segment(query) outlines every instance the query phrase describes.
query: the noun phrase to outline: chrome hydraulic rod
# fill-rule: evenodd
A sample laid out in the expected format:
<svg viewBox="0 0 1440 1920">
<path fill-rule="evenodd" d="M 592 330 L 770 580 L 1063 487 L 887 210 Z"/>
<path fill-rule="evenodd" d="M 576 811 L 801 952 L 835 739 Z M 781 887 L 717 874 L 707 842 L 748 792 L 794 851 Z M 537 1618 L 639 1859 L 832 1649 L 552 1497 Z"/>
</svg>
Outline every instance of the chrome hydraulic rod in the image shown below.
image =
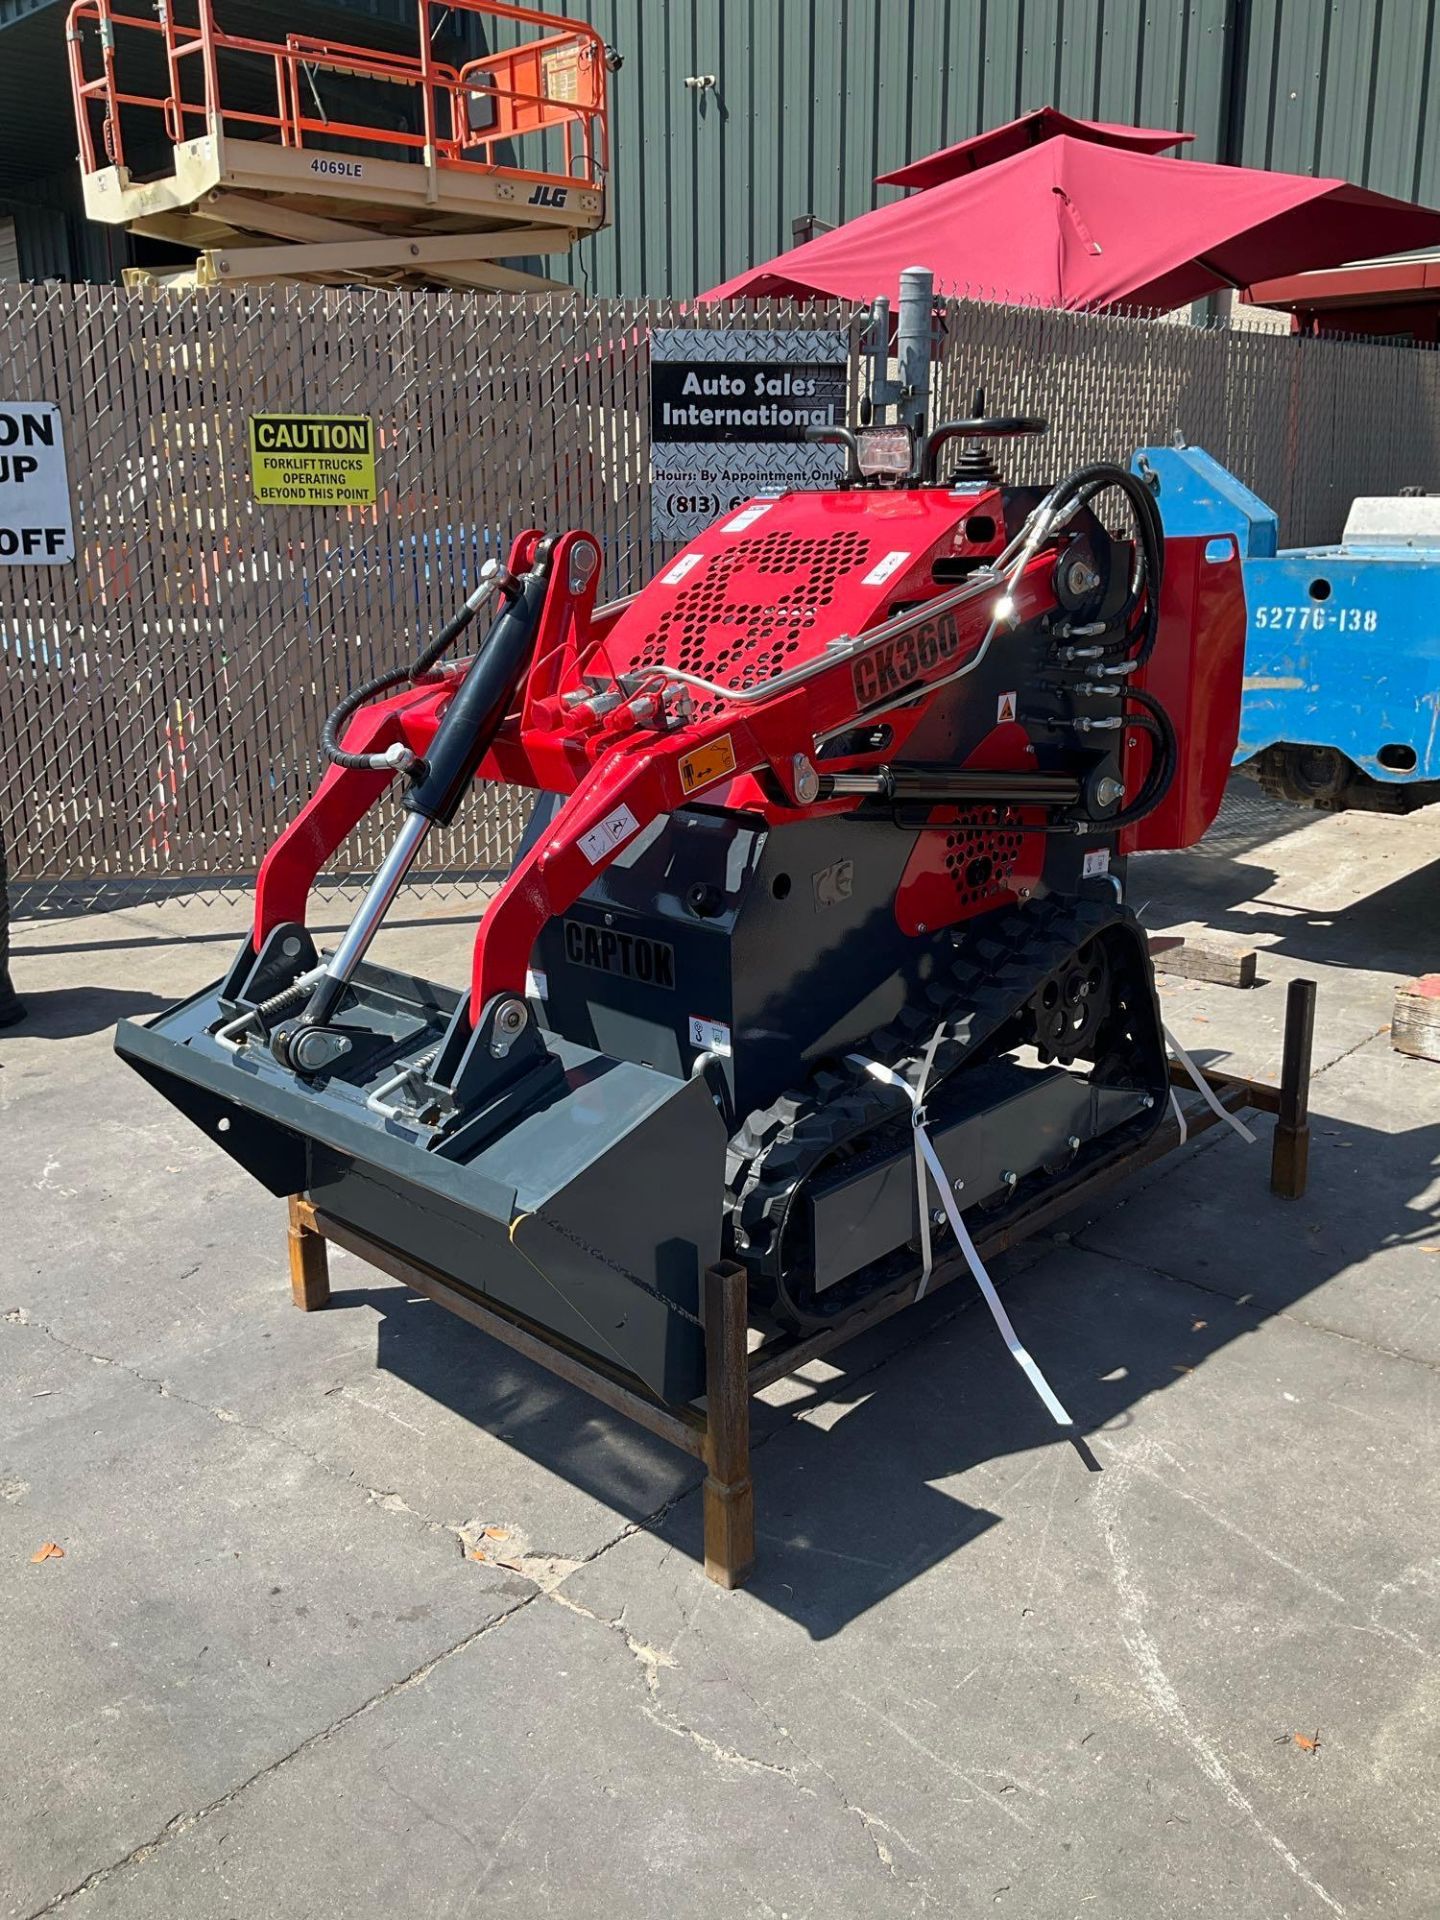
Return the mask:
<svg viewBox="0 0 1440 1920">
<path fill-rule="evenodd" d="M 427 815 L 408 812 L 398 835 L 368 888 L 338 947 L 322 964 L 327 978 L 341 985 L 347 984 L 366 953 L 433 823 Z"/>
<path fill-rule="evenodd" d="M 871 770 L 821 775 L 821 798 L 874 797 L 893 803 L 945 805 L 960 802 L 1063 806 L 1076 805 L 1081 797 L 1081 783 L 1072 776 L 1027 770 L 976 770 L 914 766 L 882 767 Z"/>
<path fill-rule="evenodd" d="M 507 604 L 481 647 L 461 677 L 404 800 L 405 820 L 335 952 L 323 963 L 323 974 L 302 1016 L 302 1027 L 313 1028 L 331 1020 L 433 824 L 449 825 L 505 717 L 531 655 L 549 577 L 549 550 L 542 546 L 531 569 L 517 583 L 506 574 L 491 575 L 507 595 Z"/>
</svg>

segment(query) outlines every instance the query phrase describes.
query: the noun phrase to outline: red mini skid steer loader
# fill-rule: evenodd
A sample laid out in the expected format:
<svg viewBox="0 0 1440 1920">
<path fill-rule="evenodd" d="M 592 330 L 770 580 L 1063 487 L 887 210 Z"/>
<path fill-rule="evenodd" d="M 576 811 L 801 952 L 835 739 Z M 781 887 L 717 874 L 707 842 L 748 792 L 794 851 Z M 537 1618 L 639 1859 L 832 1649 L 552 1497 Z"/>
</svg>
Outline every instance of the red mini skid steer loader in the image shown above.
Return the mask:
<svg viewBox="0 0 1440 1920">
<path fill-rule="evenodd" d="M 826 1327 L 969 1247 L 971 1231 L 1161 1123 L 1168 1099 L 1167 1059 L 1145 936 L 1124 901 L 1125 854 L 1194 842 L 1216 814 L 1236 736 L 1246 618 L 1234 540 L 1164 539 L 1148 487 L 1119 466 L 1088 465 L 1046 490 L 1003 484 L 986 446 L 1044 423 L 976 417 L 905 436 L 903 472 L 870 473 L 873 436 L 836 428 L 847 471 L 831 490 L 759 497 L 722 518 L 629 599 L 596 609 L 600 551 L 588 532 L 524 533 L 413 667 L 353 691 L 326 727 L 330 771 L 263 863 L 251 935 L 223 980 L 145 1026 L 121 1026 L 118 1051 L 275 1195 L 306 1194 L 331 1217 L 683 1403 L 704 1389 L 699 1275 L 724 1253 L 747 1268 L 754 1300 L 792 1329 Z M 476 778 L 529 786 L 538 796 L 520 855 L 477 926 L 470 982 L 457 990 L 376 966 L 366 950 L 432 825 L 451 821 Z M 402 823 L 392 849 L 335 951 L 321 955 L 304 924 L 314 876 L 364 813 L 398 792 Z M 445 660 L 486 602 L 495 618 L 473 658 Z"/>
</svg>

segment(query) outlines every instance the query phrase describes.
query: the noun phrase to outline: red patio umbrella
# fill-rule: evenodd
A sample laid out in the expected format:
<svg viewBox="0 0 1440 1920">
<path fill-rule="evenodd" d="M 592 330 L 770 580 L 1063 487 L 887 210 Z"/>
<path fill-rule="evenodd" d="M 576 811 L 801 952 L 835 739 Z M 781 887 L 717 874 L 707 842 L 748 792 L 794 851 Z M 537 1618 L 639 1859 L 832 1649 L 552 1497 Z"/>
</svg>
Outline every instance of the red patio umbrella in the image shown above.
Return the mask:
<svg viewBox="0 0 1440 1920">
<path fill-rule="evenodd" d="M 1190 132 L 1142 128 L 1075 118 L 1047 105 L 1013 120 L 876 177 L 877 184 L 926 189 L 990 165 L 1060 134 L 1134 152 L 1155 153 L 1194 140 Z"/>
<path fill-rule="evenodd" d="M 1094 310 L 1120 306 L 1163 312 L 1220 289 L 1361 258 L 1440 245 L 1440 213 L 1334 180 L 1177 160 L 1059 135 L 994 164 L 871 212 L 713 288 L 700 298 L 829 296 L 859 303 L 882 294 L 896 300 L 900 270 L 918 261 L 934 270 L 938 290 L 999 302 Z"/>
</svg>

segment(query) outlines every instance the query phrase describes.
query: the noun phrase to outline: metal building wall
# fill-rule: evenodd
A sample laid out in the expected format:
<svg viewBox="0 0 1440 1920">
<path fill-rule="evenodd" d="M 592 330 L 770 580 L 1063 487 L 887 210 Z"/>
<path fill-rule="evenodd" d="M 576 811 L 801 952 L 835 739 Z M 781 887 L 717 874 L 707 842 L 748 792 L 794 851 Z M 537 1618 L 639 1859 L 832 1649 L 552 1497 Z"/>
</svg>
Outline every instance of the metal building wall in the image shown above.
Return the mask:
<svg viewBox="0 0 1440 1920">
<path fill-rule="evenodd" d="M 809 212 L 833 224 L 892 196 L 872 183 L 876 173 L 1046 102 L 1088 117 L 1191 129 L 1193 157 L 1344 176 L 1383 190 L 1440 204 L 1440 0 L 540 0 L 594 25 L 626 61 L 613 81 L 612 226 L 548 269 L 600 295 L 687 295 L 788 247 L 793 218 Z M 215 0 L 220 14 L 366 16 L 393 34 L 414 18 L 407 0 Z M 59 196 L 48 231 L 37 207 L 31 216 L 32 256 L 50 272 L 104 276 L 104 255 L 78 238 L 68 202 Z M 0 0 L 0 25 L 23 38 L 49 13 L 57 59 L 64 7 L 59 0 Z M 469 45 L 503 44 L 529 29 L 486 28 L 458 11 L 445 24 Z M 41 89 L 45 113 L 68 115 L 68 102 L 53 88 Z M 686 79 L 714 74 L 715 88 L 687 88 Z"/>
<path fill-rule="evenodd" d="M 131 257 L 129 236 L 122 230 L 90 222 L 83 211 L 78 174 L 69 171 L 31 181 L 9 195 L 0 189 L 0 213 L 13 222 L 19 277 L 27 281 L 52 280 L 107 283 L 115 281 Z"/>
<path fill-rule="evenodd" d="M 693 293 L 791 244 L 791 220 L 808 212 L 833 225 L 895 195 L 873 186 L 874 174 L 1046 102 L 1083 116 L 1193 129 L 1198 156 L 1215 157 L 1224 125 L 1223 41 L 1234 0 L 817 0 L 570 0 L 566 11 L 586 17 L 625 58 L 613 82 L 611 228 L 581 246 L 561 271 L 598 293 Z M 713 89 L 687 88 L 686 79 L 714 74 Z"/>
<path fill-rule="evenodd" d="M 1048 102 L 1085 117 L 1190 129 L 1192 157 L 1342 175 L 1383 190 L 1440 204 L 1440 0 L 563 0 L 565 11 L 589 20 L 626 59 L 613 84 L 612 225 L 551 270 L 599 294 L 691 294 L 791 245 L 791 220 L 807 212 L 833 224 L 894 196 L 873 186 L 874 174 Z M 687 89 L 686 78 L 715 74 L 714 89 Z"/>
<path fill-rule="evenodd" d="M 1440 9 L 1435 0 L 1244 0 L 1236 11 L 1241 108 L 1234 158 L 1255 166 L 1347 177 L 1379 191 L 1440 205 Z"/>
</svg>

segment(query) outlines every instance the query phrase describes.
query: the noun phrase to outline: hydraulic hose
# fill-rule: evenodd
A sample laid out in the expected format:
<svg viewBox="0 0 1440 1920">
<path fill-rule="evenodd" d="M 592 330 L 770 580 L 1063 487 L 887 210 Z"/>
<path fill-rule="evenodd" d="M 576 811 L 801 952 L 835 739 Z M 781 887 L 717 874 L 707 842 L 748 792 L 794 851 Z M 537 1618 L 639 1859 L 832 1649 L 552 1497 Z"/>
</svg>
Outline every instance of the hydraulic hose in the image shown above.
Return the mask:
<svg viewBox="0 0 1440 1920">
<path fill-rule="evenodd" d="M 353 715 L 362 707 L 394 687 L 415 682 L 438 663 L 498 587 L 512 601 L 519 592 L 518 582 L 501 563 L 493 559 L 483 566 L 479 583 L 457 612 L 411 663 L 385 671 L 353 690 L 329 713 L 322 734 L 322 748 L 328 759 L 342 767 L 360 770 L 399 770 L 411 764 L 407 749 L 380 754 L 350 753 L 339 745 L 340 733 Z"/>
<path fill-rule="evenodd" d="M 1145 571 L 1146 611 L 1139 633 L 1139 650 L 1133 656 L 1138 667 L 1143 666 L 1151 656 L 1158 637 L 1159 603 L 1164 571 L 1164 533 L 1158 508 L 1150 489 L 1135 476 L 1127 475 L 1127 480 L 1136 483 L 1125 488 L 1127 497 L 1137 509 L 1137 524 Z M 1128 657 L 1136 640 L 1128 625 L 1136 596 L 1133 592 L 1124 612 L 1127 629 L 1127 643 L 1124 650 Z M 1148 525 L 1148 539 L 1144 530 Z"/>
<path fill-rule="evenodd" d="M 1127 685 L 1124 689 L 1124 700 L 1142 707 L 1144 714 L 1126 723 L 1143 727 L 1155 736 L 1156 747 L 1140 793 L 1131 805 L 1108 817 L 1103 823 L 1107 831 L 1121 831 L 1137 824 L 1155 811 L 1166 797 L 1178 770 L 1178 743 L 1170 717 L 1158 701 L 1142 688 Z"/>
<path fill-rule="evenodd" d="M 1056 514 L 1073 498 L 1077 506 L 1086 506 L 1102 493 L 1114 488 L 1126 497 L 1136 529 L 1139 562 L 1129 596 L 1113 618 L 1127 628 L 1123 651 L 1128 657 L 1138 642 L 1139 652 L 1134 655 L 1137 667 L 1147 662 L 1157 639 L 1159 594 L 1163 579 L 1163 528 L 1152 492 L 1138 476 L 1110 463 L 1098 463 L 1078 470 L 1057 485 L 1041 504 Z M 1129 623 L 1144 592 L 1146 600 L 1145 614 L 1138 630 L 1130 630 Z"/>
<path fill-rule="evenodd" d="M 1119 654 L 1137 671 L 1151 658 L 1158 636 L 1159 602 L 1164 566 L 1164 529 L 1152 493 L 1139 476 L 1110 463 L 1094 463 L 1067 476 L 1043 499 L 1038 510 L 1045 532 L 1112 487 L 1125 497 L 1134 523 L 1138 553 L 1137 564 L 1127 599 L 1113 618 L 1125 628 L 1122 639 L 1103 648 L 1107 655 Z M 1141 791 L 1130 805 L 1101 822 L 1107 830 L 1122 831 L 1149 817 L 1165 799 L 1180 766 L 1178 743 L 1170 717 L 1152 694 L 1116 676 L 1116 691 L 1124 703 L 1143 709 L 1140 715 L 1130 717 L 1126 724 L 1142 727 L 1154 737 L 1155 747 Z M 1144 613 L 1137 626 L 1128 624 L 1144 596 Z"/>
</svg>

